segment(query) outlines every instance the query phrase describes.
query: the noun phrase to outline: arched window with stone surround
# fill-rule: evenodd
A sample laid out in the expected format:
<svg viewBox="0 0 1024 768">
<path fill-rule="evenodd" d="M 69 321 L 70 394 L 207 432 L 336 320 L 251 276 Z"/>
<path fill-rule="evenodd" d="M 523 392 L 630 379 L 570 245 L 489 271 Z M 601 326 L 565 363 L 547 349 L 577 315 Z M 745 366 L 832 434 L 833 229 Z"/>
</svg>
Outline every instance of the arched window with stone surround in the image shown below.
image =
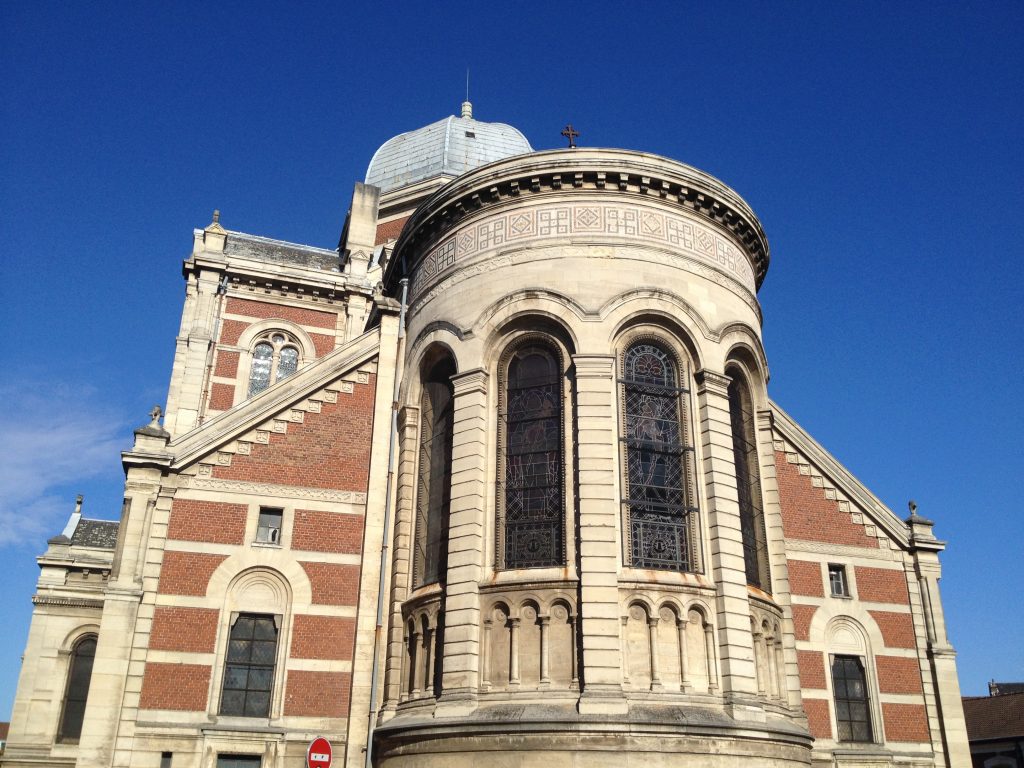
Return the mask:
<svg viewBox="0 0 1024 768">
<path fill-rule="evenodd" d="M 498 565 L 506 569 L 557 566 L 565 563 L 564 524 L 565 519 L 563 483 L 564 467 L 563 378 L 560 354 L 551 343 L 540 339 L 529 339 L 517 345 L 503 361 L 498 449 Z"/>
<path fill-rule="evenodd" d="M 448 525 L 450 507 L 453 428 L 453 389 L 451 378 L 456 372 L 454 361 L 446 355 L 429 367 L 424 376 L 422 384 L 418 486 L 416 512 L 414 562 L 414 586 L 418 587 L 444 580 L 447 563 Z"/>
<path fill-rule="evenodd" d="M 300 357 L 296 341 L 283 331 L 273 331 L 264 334 L 258 339 L 252 349 L 252 356 L 249 373 L 248 397 L 250 397 L 263 391 L 278 381 L 288 377 L 297 371 Z"/>
<path fill-rule="evenodd" d="M 681 367 L 665 347 L 652 341 L 643 340 L 630 345 L 623 354 L 621 379 L 622 433 L 624 469 L 623 495 L 626 560 L 632 567 L 685 571 L 699 571 L 696 528 L 697 510 L 694 484 L 693 450 L 687 414 L 688 389 L 682 385 Z"/>
<path fill-rule="evenodd" d="M 741 532 L 747 583 L 768 592 L 771 591 L 767 546 L 756 439 L 755 416 L 752 395 L 746 378 L 738 367 L 731 366 L 726 370 L 730 380 L 728 394 Z"/>
<path fill-rule="evenodd" d="M 85 709 L 89 691 L 94 658 L 96 650 L 97 640 L 96 635 L 86 635 L 77 641 L 71 651 L 67 685 L 64 697 L 58 733 L 58 742 L 77 742 L 81 735 Z"/>
</svg>

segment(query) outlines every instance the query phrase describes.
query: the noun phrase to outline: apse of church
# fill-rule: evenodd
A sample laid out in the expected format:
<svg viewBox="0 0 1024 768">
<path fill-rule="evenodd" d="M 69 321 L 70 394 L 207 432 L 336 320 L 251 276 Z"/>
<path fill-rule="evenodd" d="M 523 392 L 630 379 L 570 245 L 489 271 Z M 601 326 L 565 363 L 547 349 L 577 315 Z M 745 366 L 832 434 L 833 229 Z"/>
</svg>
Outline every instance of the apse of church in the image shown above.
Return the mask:
<svg viewBox="0 0 1024 768">
<path fill-rule="evenodd" d="M 512 126 L 475 120 L 468 102 L 461 113 L 392 139 L 378 150 L 354 193 L 337 252 L 225 230 L 218 218 L 195 234 L 167 404 L 125 454 L 126 500 L 121 522 L 103 539 L 79 513 L 47 549 L 5 765 L 300 767 L 312 737 L 327 736 L 344 766 L 472 766 L 491 759 L 509 765 L 595 766 L 638 762 L 651 766 L 962 765 L 967 752 L 953 650 L 947 641 L 938 586 L 940 542 L 916 511 L 902 521 L 769 399 L 758 292 L 769 268 L 769 244 L 754 211 L 724 183 L 683 163 L 639 152 L 581 147 L 536 152 Z M 107 581 L 85 585 L 77 574 L 105 562 Z M 86 694 L 65 680 L 82 677 L 88 654 L 92 672 Z M 66 724 L 83 707 L 80 731 Z"/>
</svg>

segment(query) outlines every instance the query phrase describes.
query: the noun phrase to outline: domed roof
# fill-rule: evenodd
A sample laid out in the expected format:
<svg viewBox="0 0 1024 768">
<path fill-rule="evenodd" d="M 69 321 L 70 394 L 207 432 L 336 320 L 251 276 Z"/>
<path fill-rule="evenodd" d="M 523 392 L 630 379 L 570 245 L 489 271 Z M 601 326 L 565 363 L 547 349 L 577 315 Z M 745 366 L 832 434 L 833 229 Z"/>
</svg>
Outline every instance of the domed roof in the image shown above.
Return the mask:
<svg viewBox="0 0 1024 768">
<path fill-rule="evenodd" d="M 450 116 L 419 129 L 398 135 L 384 143 L 374 154 L 367 171 L 365 182 L 378 187 L 384 192 L 441 175 L 456 177 L 473 169 L 507 157 L 533 152 L 531 145 L 519 130 L 506 124 L 482 122 L 472 119 L 472 106 L 466 101 L 462 106 L 462 117 Z"/>
</svg>

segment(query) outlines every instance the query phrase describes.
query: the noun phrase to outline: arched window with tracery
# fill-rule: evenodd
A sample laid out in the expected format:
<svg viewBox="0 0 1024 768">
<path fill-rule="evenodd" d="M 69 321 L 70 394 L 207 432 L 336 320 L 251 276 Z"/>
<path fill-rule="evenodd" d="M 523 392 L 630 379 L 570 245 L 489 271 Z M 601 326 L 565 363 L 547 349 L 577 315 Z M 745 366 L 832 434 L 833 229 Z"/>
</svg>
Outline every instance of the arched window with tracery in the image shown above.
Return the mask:
<svg viewBox="0 0 1024 768">
<path fill-rule="evenodd" d="M 771 591 L 767 546 L 756 439 L 754 406 L 750 389 L 744 376 L 738 368 L 731 367 L 726 371 L 731 380 L 728 389 L 728 393 L 742 542 L 747 583 L 766 591 Z"/>
<path fill-rule="evenodd" d="M 563 482 L 564 453 L 562 371 L 560 354 L 548 342 L 533 340 L 516 347 L 504 364 L 505 373 L 499 418 L 499 566 L 510 569 L 563 565 L 565 560 Z"/>
<path fill-rule="evenodd" d="M 58 733 L 58 740 L 64 742 L 77 742 L 81 735 L 85 709 L 91 681 L 91 676 L 96 649 L 97 640 L 94 635 L 88 635 L 77 641 L 71 652 L 70 665 Z"/>
<path fill-rule="evenodd" d="M 253 348 L 249 376 L 248 396 L 253 396 L 263 391 L 275 383 L 297 372 L 300 355 L 295 341 L 282 331 L 274 331 L 263 335 L 258 339 Z"/>
<path fill-rule="evenodd" d="M 672 355 L 659 345 L 648 341 L 642 341 L 627 347 L 622 360 L 622 435 L 624 463 L 623 501 L 627 560 L 632 567 L 694 572 L 699 570 L 697 534 L 697 507 L 694 483 L 693 449 L 688 421 L 688 389 L 682 385 L 681 368 Z"/>
<path fill-rule="evenodd" d="M 454 361 L 446 355 L 430 367 L 424 378 L 421 400 L 421 419 L 414 561 L 414 587 L 444 580 L 447 564 L 448 524 L 450 507 L 453 428 L 453 389 L 451 378 L 456 372 Z"/>
</svg>

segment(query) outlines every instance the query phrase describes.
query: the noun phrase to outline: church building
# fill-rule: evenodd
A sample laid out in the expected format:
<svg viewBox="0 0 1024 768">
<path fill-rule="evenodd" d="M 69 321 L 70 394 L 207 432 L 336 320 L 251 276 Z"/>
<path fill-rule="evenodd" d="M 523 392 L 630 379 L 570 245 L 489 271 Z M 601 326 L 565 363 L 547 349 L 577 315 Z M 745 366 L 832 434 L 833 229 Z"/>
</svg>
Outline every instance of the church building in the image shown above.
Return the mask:
<svg viewBox="0 0 1024 768">
<path fill-rule="evenodd" d="M 461 112 L 381 145 L 354 191 L 337 250 L 296 244 L 227 229 L 217 214 L 195 237 L 183 267 L 186 291 L 166 400 L 122 454 L 126 480 L 119 523 L 86 519 L 79 506 L 43 554 L 3 768 L 302 768 L 314 737 L 330 740 L 334 766 L 394 768 L 567 767 L 969 766 L 970 759 L 953 649 L 947 638 L 939 587 L 941 542 L 914 508 L 905 519 L 889 509 L 768 396 L 759 290 L 769 267 L 769 244 L 754 211 L 726 183 L 676 160 L 636 151 L 575 147 L 539 152 L 512 126 L 475 120 L 468 101 Z"/>
</svg>

